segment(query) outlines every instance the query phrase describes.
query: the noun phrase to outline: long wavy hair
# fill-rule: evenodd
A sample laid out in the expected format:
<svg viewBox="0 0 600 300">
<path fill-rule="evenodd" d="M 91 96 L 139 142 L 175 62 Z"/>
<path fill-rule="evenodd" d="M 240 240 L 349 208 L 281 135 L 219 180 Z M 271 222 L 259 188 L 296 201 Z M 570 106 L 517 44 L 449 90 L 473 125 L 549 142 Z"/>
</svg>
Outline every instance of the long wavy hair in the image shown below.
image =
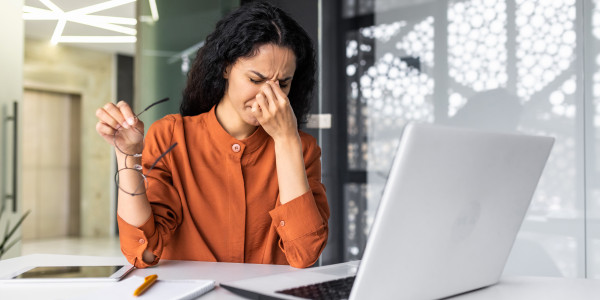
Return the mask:
<svg viewBox="0 0 600 300">
<path fill-rule="evenodd" d="M 252 2 L 242 6 L 225 17 L 216 24 L 216 28 L 206 39 L 204 46 L 199 49 L 196 58 L 188 75 L 187 84 L 183 92 L 183 100 L 180 107 L 180 115 L 185 116 L 192 116 L 207 112 L 223 98 L 227 85 L 227 81 L 223 75 L 227 67 L 233 64 L 241 57 L 247 58 L 256 55 L 259 47 L 266 44 L 272 44 L 291 49 L 296 57 L 296 68 L 288 96 L 299 126 L 304 123 L 305 117 L 310 108 L 312 94 L 315 83 L 314 77 L 316 68 L 315 55 L 312 42 L 305 30 L 284 11 L 265 2 Z"/>
</svg>

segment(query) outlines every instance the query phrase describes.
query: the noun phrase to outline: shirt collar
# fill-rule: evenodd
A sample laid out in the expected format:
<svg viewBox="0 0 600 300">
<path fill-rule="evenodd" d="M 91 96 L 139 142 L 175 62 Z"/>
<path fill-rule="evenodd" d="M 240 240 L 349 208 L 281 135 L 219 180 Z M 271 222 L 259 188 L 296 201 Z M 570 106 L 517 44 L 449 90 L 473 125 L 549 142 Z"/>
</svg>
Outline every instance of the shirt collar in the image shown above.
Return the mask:
<svg viewBox="0 0 600 300">
<path fill-rule="evenodd" d="M 209 134 L 220 144 L 225 144 L 229 148 L 234 144 L 239 144 L 244 146 L 244 153 L 250 153 L 255 151 L 261 147 L 270 137 L 264 130 L 260 125 L 257 130 L 248 137 L 242 140 L 239 140 L 230 135 L 222 126 L 219 122 L 216 116 L 216 105 L 211 108 L 208 114 L 207 122 L 209 130 Z"/>
</svg>

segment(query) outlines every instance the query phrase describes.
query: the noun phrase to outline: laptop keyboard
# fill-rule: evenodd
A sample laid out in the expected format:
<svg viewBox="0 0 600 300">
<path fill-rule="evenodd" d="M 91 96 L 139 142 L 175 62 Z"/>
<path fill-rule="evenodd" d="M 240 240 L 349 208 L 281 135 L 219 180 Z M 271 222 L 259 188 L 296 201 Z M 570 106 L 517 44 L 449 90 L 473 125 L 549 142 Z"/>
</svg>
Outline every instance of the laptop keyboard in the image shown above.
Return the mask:
<svg viewBox="0 0 600 300">
<path fill-rule="evenodd" d="M 276 292 L 279 293 L 290 295 L 303 298 L 310 299 L 348 299 L 350 294 L 351 289 L 354 282 L 355 276 L 350 277 L 308 285 L 295 288 L 278 291 Z"/>
</svg>

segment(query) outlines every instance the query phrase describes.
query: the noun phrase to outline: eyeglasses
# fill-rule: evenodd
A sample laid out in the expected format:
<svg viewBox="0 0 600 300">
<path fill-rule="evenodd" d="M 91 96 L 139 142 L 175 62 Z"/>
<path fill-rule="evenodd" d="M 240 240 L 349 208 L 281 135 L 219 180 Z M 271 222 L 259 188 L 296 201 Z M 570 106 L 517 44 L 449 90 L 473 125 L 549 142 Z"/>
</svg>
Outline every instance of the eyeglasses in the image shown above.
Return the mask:
<svg viewBox="0 0 600 300">
<path fill-rule="evenodd" d="M 148 187 L 148 183 L 147 176 L 152 169 L 156 166 L 159 161 L 175 147 L 177 143 L 172 144 L 169 148 L 158 157 L 150 167 L 145 174 L 142 172 L 143 168 L 140 164 L 135 164 L 131 167 L 127 166 L 127 157 L 141 157 L 142 153 L 130 153 L 134 151 L 127 150 L 120 142 L 126 140 L 143 140 L 143 133 L 134 127 L 127 129 L 122 127 L 115 131 L 113 138 L 115 148 L 126 156 L 125 161 L 125 167 L 119 170 L 115 174 L 115 182 L 119 189 L 125 193 L 133 196 L 145 194 Z M 137 118 L 143 113 L 155 105 L 168 101 L 170 98 L 165 98 L 151 104 L 135 116 Z"/>
</svg>

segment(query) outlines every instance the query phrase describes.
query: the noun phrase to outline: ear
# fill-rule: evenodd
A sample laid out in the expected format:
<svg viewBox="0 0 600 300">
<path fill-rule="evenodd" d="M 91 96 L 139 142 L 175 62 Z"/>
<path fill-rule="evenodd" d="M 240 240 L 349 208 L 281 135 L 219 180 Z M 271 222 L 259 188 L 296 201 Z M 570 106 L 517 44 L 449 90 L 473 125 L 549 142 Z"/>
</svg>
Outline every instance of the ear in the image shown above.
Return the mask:
<svg viewBox="0 0 600 300">
<path fill-rule="evenodd" d="M 229 75 L 231 71 L 232 65 L 228 65 L 223 73 L 223 78 L 225 79 L 229 79 Z"/>
</svg>

